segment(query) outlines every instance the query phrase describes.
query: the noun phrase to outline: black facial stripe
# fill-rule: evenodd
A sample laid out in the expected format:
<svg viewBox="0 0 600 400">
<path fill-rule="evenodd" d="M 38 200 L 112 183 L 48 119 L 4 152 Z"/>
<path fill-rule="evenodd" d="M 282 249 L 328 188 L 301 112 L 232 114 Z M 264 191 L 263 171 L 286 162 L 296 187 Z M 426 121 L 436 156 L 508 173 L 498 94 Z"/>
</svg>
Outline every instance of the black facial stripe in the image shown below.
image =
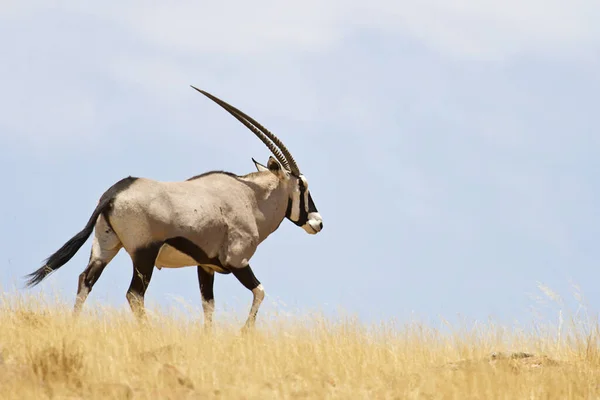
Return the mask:
<svg viewBox="0 0 600 400">
<path fill-rule="evenodd" d="M 289 219 L 291 218 L 292 204 L 293 202 L 291 198 L 288 201 L 288 203 L 286 211 L 285 217 Z"/>
<path fill-rule="evenodd" d="M 311 194 L 309 193 L 308 197 L 309 203 L 309 208 L 308 206 L 309 213 L 315 213 L 319 211 L 317 209 L 312 198 Z"/>
<path fill-rule="evenodd" d="M 292 209 L 293 207 L 293 201 L 291 197 L 288 201 L 288 204 L 286 212 L 286 217 L 296 224 L 296 225 L 301 226 L 305 224 L 308 218 L 307 217 L 308 214 L 305 209 L 304 193 L 306 189 L 302 180 L 299 179 L 300 198 L 299 207 L 300 207 L 299 214 L 299 219 L 296 221 L 291 220 Z"/>
<path fill-rule="evenodd" d="M 300 208 L 299 219 L 298 223 L 301 225 L 304 225 L 308 219 L 308 213 L 306 210 L 305 198 L 306 186 L 305 188 L 304 183 L 301 179 L 297 182 L 299 182 L 300 194 Z"/>
<path fill-rule="evenodd" d="M 293 207 L 293 202 L 292 198 L 289 199 L 285 216 L 297 225 L 301 226 L 307 223 L 308 219 L 308 214 L 314 212 L 318 212 L 310 193 L 308 195 L 308 212 L 306 208 L 305 194 L 307 190 L 302 179 L 298 179 L 299 189 L 300 193 L 299 210 L 299 216 L 298 221 L 291 220 L 292 209 Z"/>
</svg>

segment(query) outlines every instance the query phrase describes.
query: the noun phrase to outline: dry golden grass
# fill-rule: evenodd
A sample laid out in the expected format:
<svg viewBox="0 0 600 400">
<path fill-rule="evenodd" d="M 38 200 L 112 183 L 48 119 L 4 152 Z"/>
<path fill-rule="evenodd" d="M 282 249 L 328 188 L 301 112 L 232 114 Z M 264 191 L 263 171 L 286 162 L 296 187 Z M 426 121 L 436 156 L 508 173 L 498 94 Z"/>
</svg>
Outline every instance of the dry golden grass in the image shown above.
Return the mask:
<svg viewBox="0 0 600 400">
<path fill-rule="evenodd" d="M 205 333 L 200 322 L 166 313 L 153 315 L 145 328 L 137 324 L 128 309 L 99 309 L 88 306 L 77 322 L 71 319 L 71 306 L 31 299 L 5 298 L 0 309 L 0 397 L 4 399 L 82 398 L 157 399 L 215 398 L 240 399 L 332 398 L 347 399 L 539 399 L 600 398 L 600 365 L 597 324 L 573 326 L 558 336 L 549 329 L 527 334 L 490 325 L 458 329 L 446 334 L 418 324 L 397 327 L 390 323 L 365 327 L 350 318 L 333 321 L 316 316 L 291 318 L 280 318 L 259 313 L 260 321 L 254 333 L 242 335 L 239 329 L 241 320 L 230 325 L 219 322 L 212 334 Z"/>
</svg>

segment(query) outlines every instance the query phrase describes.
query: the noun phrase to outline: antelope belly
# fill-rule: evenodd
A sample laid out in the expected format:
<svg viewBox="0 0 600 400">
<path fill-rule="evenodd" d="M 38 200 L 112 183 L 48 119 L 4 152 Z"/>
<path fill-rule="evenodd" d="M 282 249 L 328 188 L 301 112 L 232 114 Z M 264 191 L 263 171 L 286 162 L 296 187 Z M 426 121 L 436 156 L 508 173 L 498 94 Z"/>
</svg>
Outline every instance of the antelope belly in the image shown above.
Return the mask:
<svg viewBox="0 0 600 400">
<path fill-rule="evenodd" d="M 198 263 L 191 257 L 181 252 L 169 245 L 165 244 L 161 248 L 155 262 L 155 264 L 158 269 L 165 268 L 178 268 L 192 266 L 196 266 Z"/>
</svg>

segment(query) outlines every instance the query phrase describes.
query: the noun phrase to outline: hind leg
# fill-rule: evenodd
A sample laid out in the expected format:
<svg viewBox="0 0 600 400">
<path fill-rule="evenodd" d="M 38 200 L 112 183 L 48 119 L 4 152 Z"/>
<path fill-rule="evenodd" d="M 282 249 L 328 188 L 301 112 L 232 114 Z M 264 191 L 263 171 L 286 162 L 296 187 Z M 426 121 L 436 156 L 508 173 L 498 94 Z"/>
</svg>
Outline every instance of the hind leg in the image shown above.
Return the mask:
<svg viewBox="0 0 600 400">
<path fill-rule="evenodd" d="M 133 265 L 134 269 L 132 279 L 128 290 L 126 296 L 132 311 L 141 322 L 146 316 L 144 306 L 144 296 L 151 279 L 158 253 L 163 243 L 153 243 L 142 248 L 135 250 L 132 255 Z"/>
<path fill-rule="evenodd" d="M 214 270 L 206 269 L 199 264 L 197 267 L 197 272 L 201 295 L 202 304 L 204 313 L 204 325 L 207 330 L 212 327 L 213 316 L 215 305 L 213 287 L 214 289 Z"/>
<path fill-rule="evenodd" d="M 102 215 L 96 225 L 89 262 L 87 267 L 79 276 L 77 295 L 74 310 L 74 315 L 77 316 L 80 314 L 82 307 L 88 296 L 106 266 L 118 253 L 122 246 L 117 236 L 107 223 Z"/>
</svg>

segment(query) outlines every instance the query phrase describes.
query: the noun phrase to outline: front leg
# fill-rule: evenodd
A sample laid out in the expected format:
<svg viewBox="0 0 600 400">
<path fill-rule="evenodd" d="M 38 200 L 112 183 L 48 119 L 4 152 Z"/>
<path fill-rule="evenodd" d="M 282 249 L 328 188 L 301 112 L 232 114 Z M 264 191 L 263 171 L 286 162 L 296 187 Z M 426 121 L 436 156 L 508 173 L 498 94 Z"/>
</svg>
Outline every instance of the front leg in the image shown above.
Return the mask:
<svg viewBox="0 0 600 400">
<path fill-rule="evenodd" d="M 253 300 L 249 315 L 244 327 L 244 330 L 254 327 L 257 313 L 264 298 L 265 294 L 262 284 L 258 281 L 249 265 L 241 268 L 231 268 L 233 274 L 246 288 L 252 291 L 253 295 Z"/>
<path fill-rule="evenodd" d="M 200 287 L 201 297 L 204 314 L 205 329 L 211 329 L 214 310 L 214 295 L 213 291 L 214 283 L 214 271 L 205 269 L 203 266 L 198 265 L 197 269 L 199 285 Z"/>
</svg>

